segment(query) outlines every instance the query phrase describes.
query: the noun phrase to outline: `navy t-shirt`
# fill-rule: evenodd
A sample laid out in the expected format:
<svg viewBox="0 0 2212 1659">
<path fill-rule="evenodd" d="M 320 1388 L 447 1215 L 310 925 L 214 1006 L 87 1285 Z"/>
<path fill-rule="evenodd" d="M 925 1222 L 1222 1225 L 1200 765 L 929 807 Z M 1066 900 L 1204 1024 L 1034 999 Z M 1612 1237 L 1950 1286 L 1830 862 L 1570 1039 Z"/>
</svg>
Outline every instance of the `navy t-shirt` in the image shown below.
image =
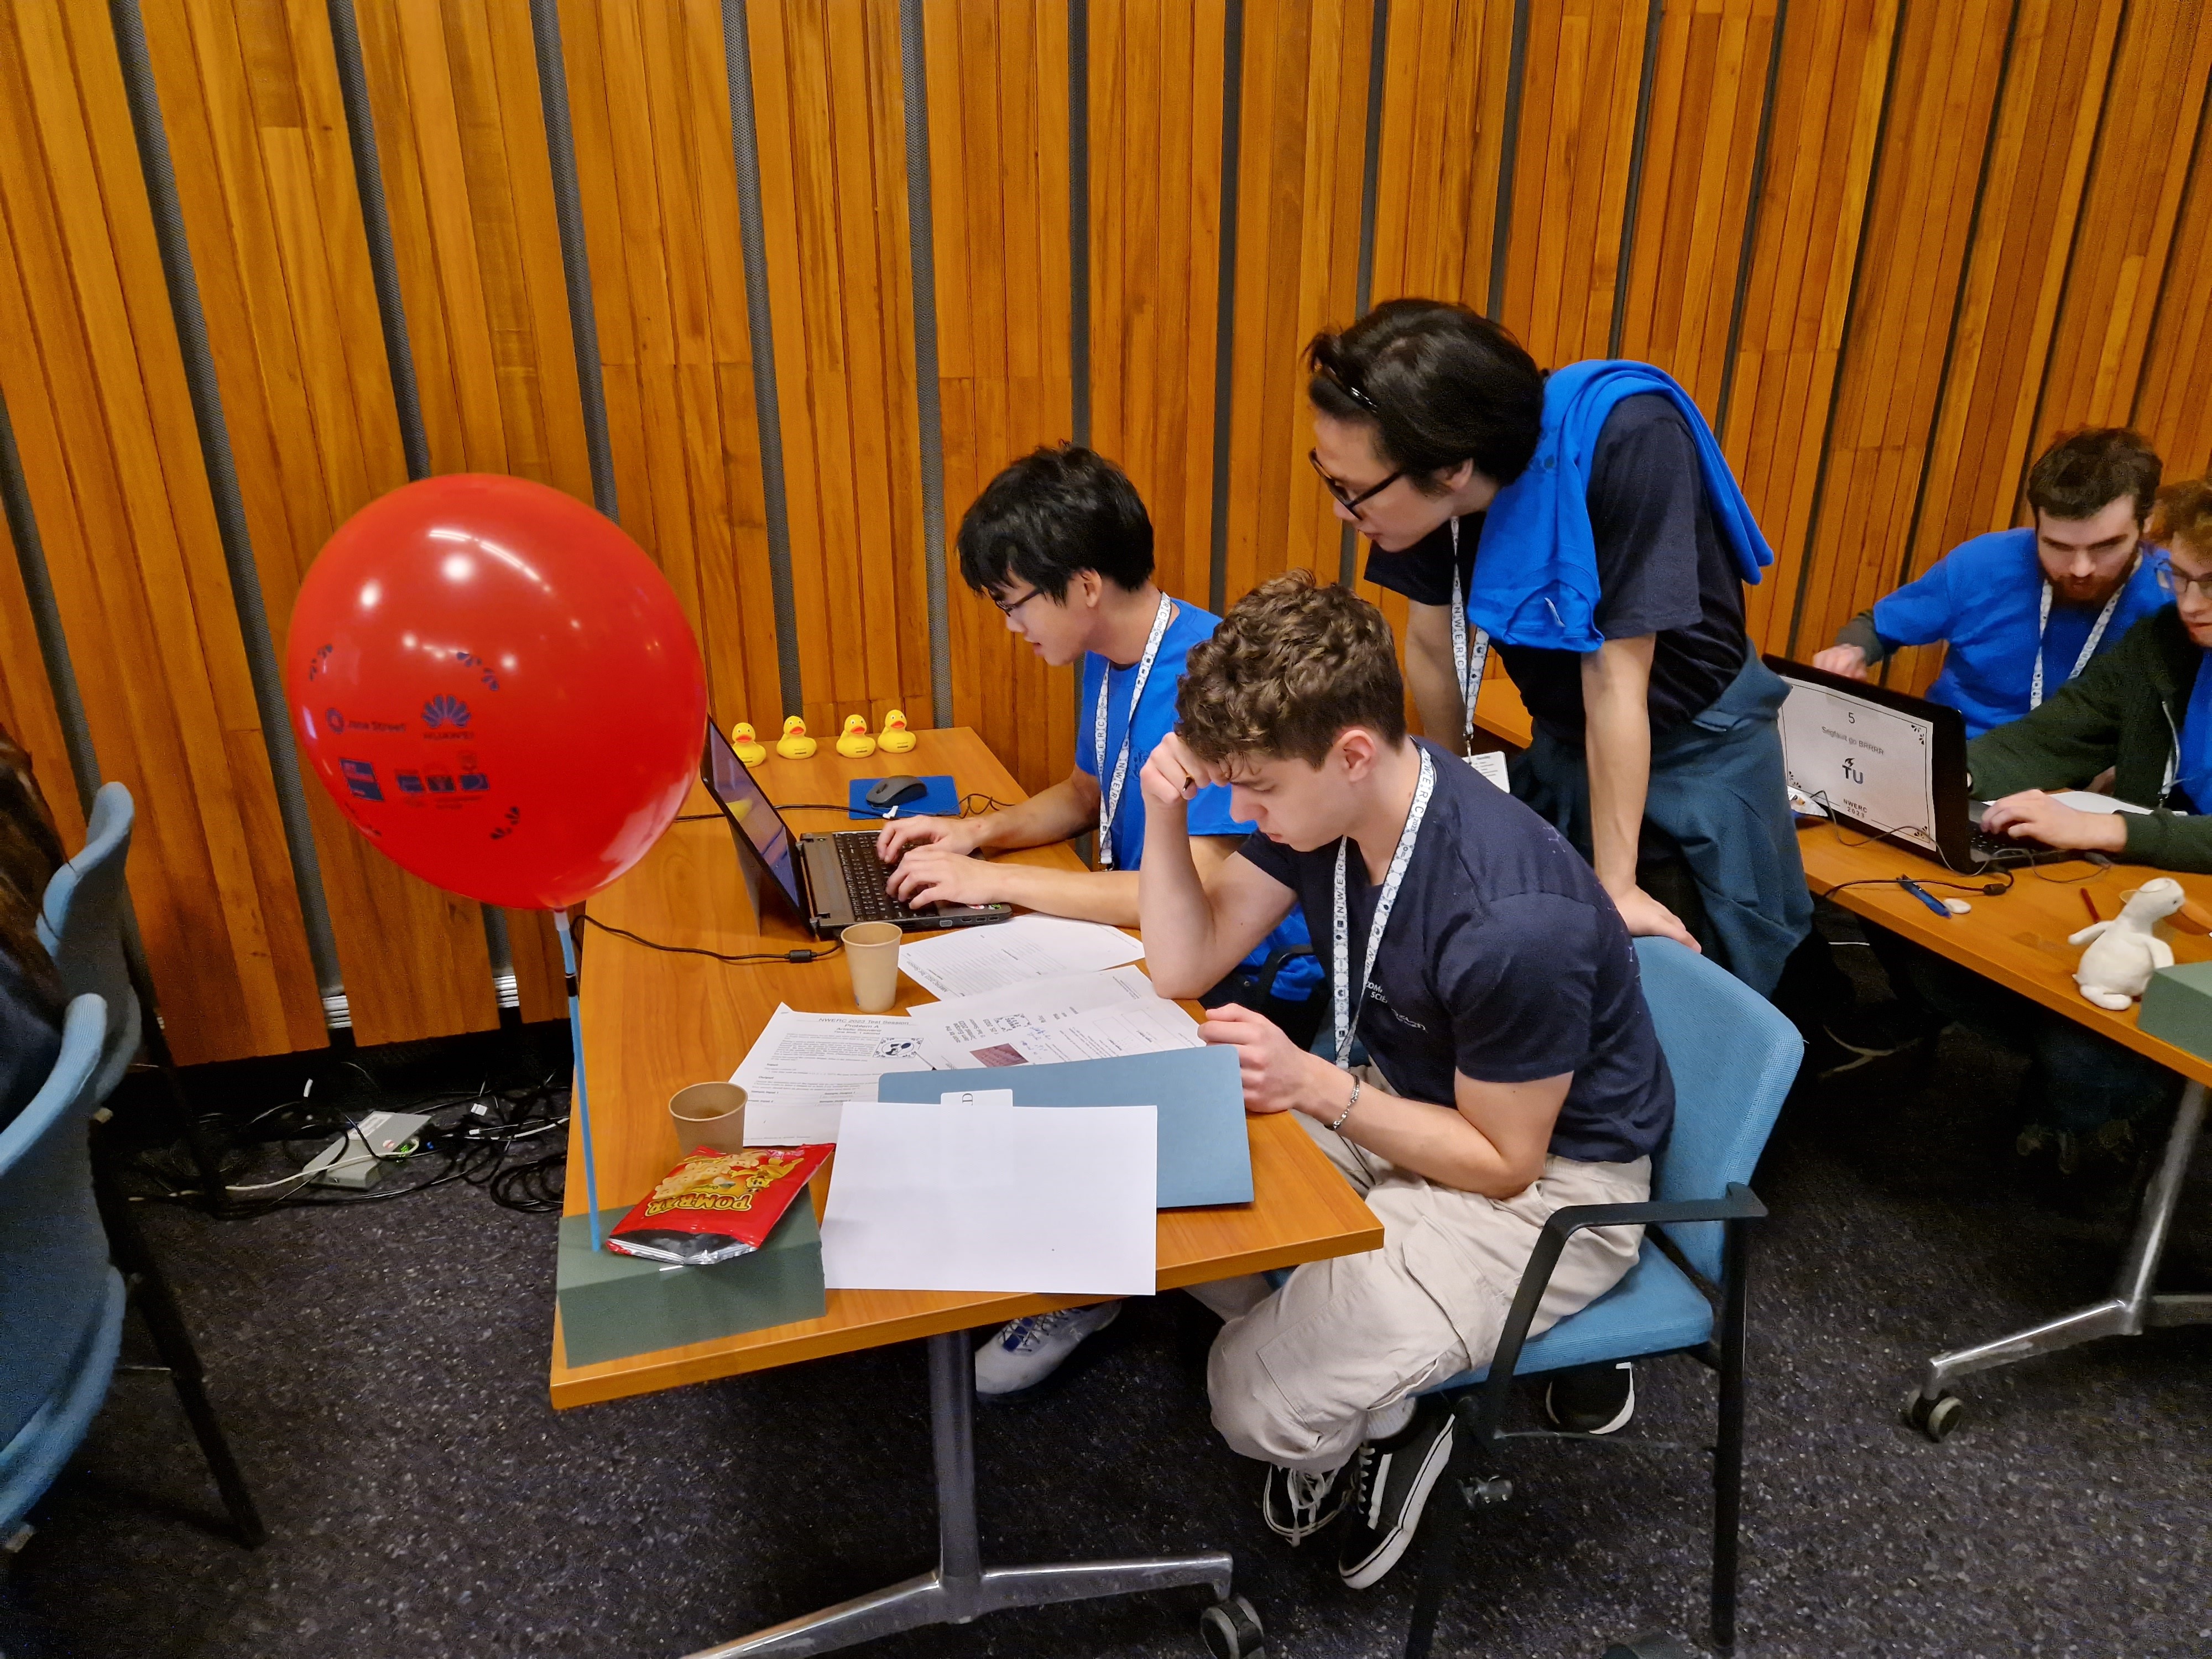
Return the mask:
<svg viewBox="0 0 2212 1659">
<path fill-rule="evenodd" d="M 1595 624 L 1608 640 L 1656 635 L 1647 708 L 1654 732 L 1673 730 L 1711 706 L 1741 670 L 1747 651 L 1741 574 L 1705 499 L 1695 441 L 1680 412 L 1663 395 L 1645 393 L 1622 398 L 1607 416 L 1594 448 L 1587 498 L 1601 587 Z M 1533 719 L 1577 745 L 1583 732 L 1580 653 L 1500 642 L 1495 647 Z M 1401 553 L 1370 550 L 1366 579 L 1425 605 L 1449 606 L 1452 576 L 1452 534 L 1449 523 Z M 1476 513 L 1459 520 L 1462 592 L 1469 592 L 1484 518 Z"/>
<path fill-rule="evenodd" d="M 1382 942 L 1357 1031 L 1393 1090 L 1410 1098 L 1453 1105 L 1455 1071 L 1480 1082 L 1511 1083 L 1574 1073 L 1550 1142 L 1553 1154 L 1583 1162 L 1628 1162 L 1656 1151 L 1672 1123 L 1674 1090 L 1641 991 L 1637 959 L 1625 926 L 1585 860 L 1539 815 L 1436 746 L 1423 743 L 1435 763 L 1436 785 Z M 1303 853 L 1255 834 L 1240 854 L 1297 894 L 1322 959 L 1332 952 L 1335 843 Z M 1378 893 L 1356 845 L 1346 858 L 1347 951 L 1355 987 Z"/>
</svg>

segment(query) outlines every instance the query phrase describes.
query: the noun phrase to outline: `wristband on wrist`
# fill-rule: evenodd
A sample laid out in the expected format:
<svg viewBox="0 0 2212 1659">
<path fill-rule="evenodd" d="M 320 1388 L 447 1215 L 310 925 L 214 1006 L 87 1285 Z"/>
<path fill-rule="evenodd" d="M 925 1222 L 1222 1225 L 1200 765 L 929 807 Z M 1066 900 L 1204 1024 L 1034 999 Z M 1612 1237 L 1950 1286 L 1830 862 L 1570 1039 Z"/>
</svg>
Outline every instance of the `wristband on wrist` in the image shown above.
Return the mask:
<svg viewBox="0 0 2212 1659">
<path fill-rule="evenodd" d="M 1351 1095 L 1345 1108 L 1327 1127 L 1333 1132 L 1338 1130 L 1343 1122 L 1347 1119 L 1357 1103 L 1364 1088 L 1364 1079 L 1355 1077 Z"/>
</svg>

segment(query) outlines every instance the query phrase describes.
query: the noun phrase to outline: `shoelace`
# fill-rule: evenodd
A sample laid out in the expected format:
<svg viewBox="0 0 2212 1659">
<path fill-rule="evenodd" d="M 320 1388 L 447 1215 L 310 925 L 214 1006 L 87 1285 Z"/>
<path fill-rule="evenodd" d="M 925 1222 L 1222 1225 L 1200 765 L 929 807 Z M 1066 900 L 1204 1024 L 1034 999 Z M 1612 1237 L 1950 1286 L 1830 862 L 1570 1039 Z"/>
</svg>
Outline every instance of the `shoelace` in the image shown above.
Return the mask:
<svg viewBox="0 0 2212 1659">
<path fill-rule="evenodd" d="M 1332 1475 L 1287 1470 L 1285 1486 L 1291 1515 L 1288 1525 L 1274 1528 L 1294 1547 L 1322 1530 L 1327 1521 L 1319 1518 L 1319 1511 L 1331 1486 Z"/>
<path fill-rule="evenodd" d="M 1378 1455 L 1371 1443 L 1362 1446 L 1357 1455 L 1358 1468 L 1355 1472 L 1352 1492 L 1349 1508 L 1371 1528 L 1376 1518 L 1370 1513 L 1378 1490 L 1378 1485 L 1390 1462 L 1389 1455 Z"/>
<path fill-rule="evenodd" d="M 1012 1340 L 1002 1340 L 1002 1345 L 1012 1352 L 1028 1352 L 1032 1351 L 1048 1335 L 1061 1326 L 1091 1310 L 1086 1308 L 1063 1310 L 1043 1315 L 1026 1316 L 1012 1322 Z"/>
</svg>

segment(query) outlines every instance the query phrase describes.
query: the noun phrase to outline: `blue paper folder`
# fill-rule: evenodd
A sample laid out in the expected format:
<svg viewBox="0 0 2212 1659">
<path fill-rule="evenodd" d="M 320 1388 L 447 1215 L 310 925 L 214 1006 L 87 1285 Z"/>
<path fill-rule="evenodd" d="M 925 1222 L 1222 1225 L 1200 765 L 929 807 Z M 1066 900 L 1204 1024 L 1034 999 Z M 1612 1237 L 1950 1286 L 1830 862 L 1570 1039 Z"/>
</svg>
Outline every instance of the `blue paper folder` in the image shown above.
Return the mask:
<svg viewBox="0 0 2212 1659">
<path fill-rule="evenodd" d="M 923 796 L 898 806 L 895 815 L 900 818 L 927 815 L 957 817 L 960 814 L 960 801 L 951 775 L 932 775 L 921 777 L 927 788 Z M 889 811 L 867 805 L 865 796 L 883 777 L 896 775 L 888 770 L 880 776 L 851 780 L 848 786 L 848 816 L 854 819 L 880 820 L 893 815 Z"/>
<path fill-rule="evenodd" d="M 1248 1203 L 1254 1198 L 1249 1146 L 1237 1054 L 1229 1047 L 1207 1047 L 1079 1061 L 990 1068 L 886 1073 L 878 1083 L 879 1099 L 927 1103 L 963 1089 L 1010 1089 L 1021 1107 L 1154 1105 L 1158 1108 L 1158 1204 L 1160 1208 Z"/>
</svg>

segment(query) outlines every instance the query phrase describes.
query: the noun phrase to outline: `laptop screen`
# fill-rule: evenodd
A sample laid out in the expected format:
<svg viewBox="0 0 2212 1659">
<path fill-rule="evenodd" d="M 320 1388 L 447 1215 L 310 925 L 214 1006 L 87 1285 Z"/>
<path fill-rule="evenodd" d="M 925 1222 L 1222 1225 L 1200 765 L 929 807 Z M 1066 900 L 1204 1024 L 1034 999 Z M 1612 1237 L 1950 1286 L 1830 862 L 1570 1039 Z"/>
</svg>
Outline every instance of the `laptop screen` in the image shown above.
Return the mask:
<svg viewBox="0 0 2212 1659">
<path fill-rule="evenodd" d="M 708 721 L 706 783 L 733 827 L 750 845 L 799 915 L 807 914 L 793 860 L 793 844 L 790 833 L 773 805 L 714 720 Z"/>
<path fill-rule="evenodd" d="M 1938 842 L 1936 720 L 1910 708 L 1915 698 L 1863 694 L 1825 673 L 1816 678 L 1794 664 L 1776 664 L 1777 671 L 1791 688 L 1778 720 L 1790 786 L 1835 816 L 1941 855 Z"/>
</svg>

